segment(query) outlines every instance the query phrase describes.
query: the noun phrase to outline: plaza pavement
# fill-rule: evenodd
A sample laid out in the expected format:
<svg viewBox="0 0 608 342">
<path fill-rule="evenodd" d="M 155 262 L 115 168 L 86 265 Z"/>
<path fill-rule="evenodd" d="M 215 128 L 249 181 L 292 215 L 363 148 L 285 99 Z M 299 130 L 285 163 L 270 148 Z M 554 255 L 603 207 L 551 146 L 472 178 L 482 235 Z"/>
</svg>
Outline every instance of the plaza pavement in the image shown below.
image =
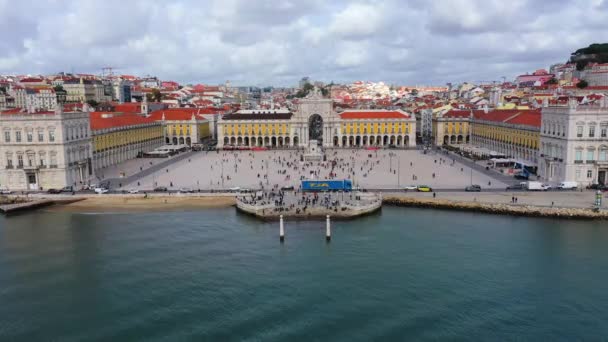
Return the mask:
<svg viewBox="0 0 608 342">
<path fill-rule="evenodd" d="M 150 159 L 131 160 L 104 171 L 107 179 L 109 174 L 114 177 L 122 172 L 128 176 L 121 181 L 122 189 L 132 189 L 149 190 L 157 186 L 164 186 L 174 190 L 184 187 L 195 189 L 211 189 L 216 190 L 237 187 L 254 189 L 289 186 L 299 187 L 301 177 L 308 179 L 328 179 L 330 169 L 329 162 L 299 162 L 302 151 L 288 150 L 272 150 L 268 151 L 205 151 L 189 153 L 188 157 L 174 158 L 176 162 L 169 162 L 161 168 L 157 165 L 140 172 L 139 167 L 149 166 Z M 461 189 L 470 184 L 479 184 L 484 189 L 502 189 L 506 188 L 505 178 L 493 171 L 487 171 L 480 165 L 469 166 L 465 161 L 440 153 L 423 154 L 422 150 L 380 150 L 374 151 L 359 149 L 331 149 L 326 151 L 327 160 L 338 160 L 334 179 L 352 179 L 355 186 L 372 189 L 394 189 L 407 185 L 427 185 L 437 189 Z M 153 159 L 157 164 L 163 160 Z"/>
</svg>

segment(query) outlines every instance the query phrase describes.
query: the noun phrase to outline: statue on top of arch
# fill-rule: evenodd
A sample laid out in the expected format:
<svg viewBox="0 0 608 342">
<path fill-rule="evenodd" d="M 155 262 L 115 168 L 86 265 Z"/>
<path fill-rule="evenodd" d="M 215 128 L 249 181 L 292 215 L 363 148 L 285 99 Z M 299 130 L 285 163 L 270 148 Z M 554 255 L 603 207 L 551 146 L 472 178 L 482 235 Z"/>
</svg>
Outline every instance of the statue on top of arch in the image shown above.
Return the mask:
<svg viewBox="0 0 608 342">
<path fill-rule="evenodd" d="M 314 87 L 308 94 L 305 98 L 310 99 L 323 99 L 323 96 L 321 91 L 319 87 L 315 86 Z"/>
</svg>

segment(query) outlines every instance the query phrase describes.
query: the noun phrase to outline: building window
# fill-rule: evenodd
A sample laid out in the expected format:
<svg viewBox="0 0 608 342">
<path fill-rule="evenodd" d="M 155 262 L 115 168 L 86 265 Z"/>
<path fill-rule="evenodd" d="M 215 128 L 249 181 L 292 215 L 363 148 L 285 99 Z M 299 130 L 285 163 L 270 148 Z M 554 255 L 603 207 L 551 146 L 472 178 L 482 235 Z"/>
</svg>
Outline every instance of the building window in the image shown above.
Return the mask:
<svg viewBox="0 0 608 342">
<path fill-rule="evenodd" d="M 50 142 L 54 142 L 55 140 L 55 132 L 54 130 L 50 130 L 49 133 L 49 140 Z"/>
<path fill-rule="evenodd" d="M 589 129 L 589 137 L 594 137 L 595 135 L 595 126 L 590 126 Z"/>
<path fill-rule="evenodd" d="M 17 131 L 15 132 L 16 136 L 16 142 L 21 142 L 21 131 Z"/>
<path fill-rule="evenodd" d="M 577 126 L 577 137 L 579 137 L 579 138 L 583 136 L 583 126 Z"/>
<path fill-rule="evenodd" d="M 33 131 L 27 131 L 26 136 L 27 134 L 27 142 L 33 142 Z"/>
<path fill-rule="evenodd" d="M 599 156 L 598 160 L 601 161 L 606 161 L 607 159 L 608 148 L 604 147 L 601 147 L 599 151 Z"/>
<path fill-rule="evenodd" d="M 42 154 L 40 157 L 40 163 L 39 165 L 43 167 L 45 166 L 44 157 Z"/>
<path fill-rule="evenodd" d="M 608 126 L 602 126 L 600 129 L 600 134 L 602 138 L 606 138 L 607 136 L 608 130 Z"/>
<path fill-rule="evenodd" d="M 6 155 L 7 166 L 8 168 L 12 168 L 13 166 L 12 154 L 8 153 Z"/>
<path fill-rule="evenodd" d="M 588 170 L 587 173 L 587 178 L 590 179 L 593 177 L 593 173 L 592 170 Z"/>
<path fill-rule="evenodd" d="M 6 143 L 9 143 L 11 140 L 11 136 L 10 131 L 6 130 L 4 133 L 4 139 Z"/>
<path fill-rule="evenodd" d="M 575 174 L 577 175 L 575 176 L 578 181 L 581 177 L 581 170 L 576 170 Z"/>
<path fill-rule="evenodd" d="M 18 161 L 18 167 L 21 168 L 22 168 L 24 164 L 23 163 L 23 156 L 24 155 L 21 154 L 17 155 Z"/>
<path fill-rule="evenodd" d="M 575 162 L 578 161 L 582 161 L 582 150 L 576 150 L 575 153 Z"/>
<path fill-rule="evenodd" d="M 594 159 L 594 150 L 588 150 L 587 153 L 587 161 L 593 161 Z"/>
<path fill-rule="evenodd" d="M 38 142 L 43 142 L 44 138 L 44 134 L 42 130 L 39 130 L 38 133 Z"/>
<path fill-rule="evenodd" d="M 57 160 L 56 153 L 54 152 L 50 154 L 50 166 L 52 167 L 56 167 L 57 165 Z"/>
</svg>

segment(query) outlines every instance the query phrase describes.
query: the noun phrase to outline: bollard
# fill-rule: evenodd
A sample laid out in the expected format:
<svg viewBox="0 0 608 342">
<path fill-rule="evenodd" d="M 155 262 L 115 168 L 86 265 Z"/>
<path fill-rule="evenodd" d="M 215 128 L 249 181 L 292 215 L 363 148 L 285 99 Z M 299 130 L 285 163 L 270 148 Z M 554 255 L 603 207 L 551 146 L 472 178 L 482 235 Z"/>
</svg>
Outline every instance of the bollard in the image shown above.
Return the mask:
<svg viewBox="0 0 608 342">
<path fill-rule="evenodd" d="M 330 217 L 328 214 L 326 217 L 326 242 L 330 242 L 331 238 L 330 218 Z"/>
<path fill-rule="evenodd" d="M 280 241 L 281 243 L 284 242 L 284 230 L 283 215 L 280 215 Z"/>
</svg>

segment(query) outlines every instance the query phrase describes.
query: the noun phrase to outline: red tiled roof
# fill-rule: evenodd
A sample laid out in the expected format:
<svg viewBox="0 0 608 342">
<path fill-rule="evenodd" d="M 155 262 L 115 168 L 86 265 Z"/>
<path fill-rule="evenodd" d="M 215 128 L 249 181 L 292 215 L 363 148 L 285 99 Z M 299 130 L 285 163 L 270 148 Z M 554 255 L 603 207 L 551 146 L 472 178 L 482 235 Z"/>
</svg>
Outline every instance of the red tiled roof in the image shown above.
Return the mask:
<svg viewBox="0 0 608 342">
<path fill-rule="evenodd" d="M 493 110 L 486 113 L 482 110 L 474 111 L 474 115 L 475 119 L 480 120 L 498 122 L 510 124 L 540 127 L 541 119 L 541 109 L 529 109 L 525 110 L 515 109 L 511 109 L 507 110 Z"/>
<path fill-rule="evenodd" d="M 471 111 L 469 110 L 462 110 L 454 109 L 449 111 L 443 115 L 443 117 L 450 118 L 469 118 L 470 116 Z"/>
<path fill-rule="evenodd" d="M 128 103 L 118 103 L 114 104 L 114 109 L 116 112 L 131 113 L 141 113 L 141 103 L 137 102 L 136 103 L 130 102 Z"/>
<path fill-rule="evenodd" d="M 20 82 L 42 82 L 45 80 L 41 78 L 37 78 L 29 77 L 30 78 L 25 78 L 20 80 Z"/>
<path fill-rule="evenodd" d="M 398 111 L 346 111 L 339 114 L 342 119 L 406 119 L 410 117 L 409 115 Z"/>
<path fill-rule="evenodd" d="M 507 123 L 511 124 L 520 125 L 532 126 L 540 128 L 541 124 L 541 110 L 526 110 L 524 111 L 520 111 L 520 114 L 507 120 Z"/>
<path fill-rule="evenodd" d="M 217 112 L 210 112 L 208 108 L 168 108 L 151 112 L 149 118 L 155 121 L 163 120 L 162 119 L 164 113 L 165 120 L 181 120 L 179 121 L 187 120 L 191 120 L 193 113 L 196 119 L 204 119 L 201 114 L 214 114 Z"/>
<path fill-rule="evenodd" d="M 154 120 L 138 115 L 130 113 L 102 112 L 91 112 L 90 115 L 91 129 L 96 130 L 112 128 L 129 126 L 145 124 L 154 122 Z"/>
<path fill-rule="evenodd" d="M 29 113 L 23 109 L 21 108 L 14 108 L 0 112 L 1 115 L 16 115 L 21 114 L 25 115 L 30 114 L 28 115 L 49 114 L 55 114 L 55 112 L 53 111 L 37 111 L 33 113 Z"/>
</svg>

